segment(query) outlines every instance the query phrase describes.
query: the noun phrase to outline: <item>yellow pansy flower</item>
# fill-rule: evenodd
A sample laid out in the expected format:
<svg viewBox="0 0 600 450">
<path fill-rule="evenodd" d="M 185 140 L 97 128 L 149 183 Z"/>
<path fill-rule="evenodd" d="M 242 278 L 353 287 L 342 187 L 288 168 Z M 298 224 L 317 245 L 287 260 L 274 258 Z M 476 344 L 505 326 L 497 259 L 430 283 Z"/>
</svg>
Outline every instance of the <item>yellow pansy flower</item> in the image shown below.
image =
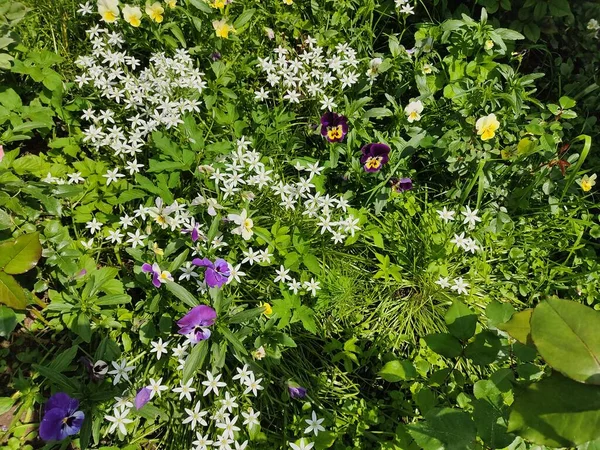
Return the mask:
<svg viewBox="0 0 600 450">
<path fill-rule="evenodd" d="M 222 9 L 226 6 L 227 2 L 224 0 L 214 0 L 211 4 L 210 2 L 210 6 L 217 9 Z"/>
<path fill-rule="evenodd" d="M 122 10 L 124 20 L 129 24 L 134 27 L 139 27 L 141 23 L 142 13 L 141 9 L 137 6 L 125 5 Z"/>
<path fill-rule="evenodd" d="M 158 247 L 158 245 L 155 241 L 153 244 L 153 252 L 158 255 L 163 256 L 164 256 L 164 252 L 162 248 Z"/>
<path fill-rule="evenodd" d="M 423 106 L 422 101 L 419 100 L 415 101 L 411 101 L 405 108 L 405 113 L 407 116 L 409 124 L 421 119 L 421 114 L 423 111 Z"/>
<path fill-rule="evenodd" d="M 293 4 L 293 0 L 283 0 L 283 3 L 287 5 L 291 5 Z"/>
<path fill-rule="evenodd" d="M 263 314 L 269 316 L 273 313 L 272 306 L 268 303 L 264 302 L 263 304 L 261 301 L 260 306 L 264 308 Z"/>
<path fill-rule="evenodd" d="M 118 5 L 118 0 L 98 0 L 98 11 L 102 18 L 102 20 L 108 23 L 112 23 L 116 21 L 119 17 L 120 13 Z"/>
<path fill-rule="evenodd" d="M 587 174 L 582 177 L 578 182 L 584 192 L 589 192 L 596 183 L 596 180 L 597 176 L 595 173 L 590 176 L 587 175 Z"/>
<path fill-rule="evenodd" d="M 491 50 L 494 46 L 495 45 L 493 41 L 493 40 L 490 39 L 486 41 L 484 45 L 485 50 Z"/>
<path fill-rule="evenodd" d="M 477 120 L 476 125 L 477 134 L 480 135 L 482 140 L 487 140 L 492 139 L 495 135 L 496 130 L 499 130 L 500 124 L 495 115 L 493 113 L 481 118 Z"/>
<path fill-rule="evenodd" d="M 156 2 L 152 4 L 146 4 L 145 12 L 151 19 L 152 20 L 157 23 L 161 23 L 163 21 L 163 17 L 164 9 L 159 2 Z"/>
<path fill-rule="evenodd" d="M 218 21 L 216 21 L 216 20 L 212 22 L 213 27 L 215 30 L 217 36 L 221 38 L 228 38 L 229 33 L 235 33 L 235 30 L 233 26 L 229 25 L 226 21 L 226 19 L 222 19 Z"/>
<path fill-rule="evenodd" d="M 172 9 L 176 7 L 177 1 L 178 0 L 165 0 L 165 4 L 166 3 L 168 7 Z"/>
</svg>

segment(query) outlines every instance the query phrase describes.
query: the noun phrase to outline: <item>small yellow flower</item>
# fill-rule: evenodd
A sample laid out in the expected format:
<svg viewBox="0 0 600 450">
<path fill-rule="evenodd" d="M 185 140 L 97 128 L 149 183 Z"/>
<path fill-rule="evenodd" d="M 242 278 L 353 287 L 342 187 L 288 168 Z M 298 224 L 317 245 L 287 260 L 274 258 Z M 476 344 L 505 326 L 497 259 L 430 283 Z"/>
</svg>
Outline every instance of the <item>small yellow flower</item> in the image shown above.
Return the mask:
<svg viewBox="0 0 600 450">
<path fill-rule="evenodd" d="M 178 0 L 165 0 L 165 2 L 170 9 L 172 9 L 176 7 L 177 1 Z"/>
<path fill-rule="evenodd" d="M 423 111 L 423 106 L 422 101 L 419 100 L 415 101 L 411 101 L 405 108 L 405 113 L 407 116 L 409 124 L 421 119 L 421 114 Z"/>
<path fill-rule="evenodd" d="M 432 73 L 433 72 L 433 68 L 428 64 L 424 64 L 422 68 L 422 72 L 427 75 Z"/>
<path fill-rule="evenodd" d="M 490 39 L 486 41 L 484 45 L 485 50 L 491 50 L 494 46 L 495 45 L 493 41 L 493 40 Z"/>
<path fill-rule="evenodd" d="M 136 6 L 125 5 L 122 10 L 124 20 L 129 24 L 134 27 L 139 27 L 141 23 L 142 13 L 141 9 Z"/>
<path fill-rule="evenodd" d="M 269 303 L 263 302 L 265 303 L 260 303 L 260 307 L 263 307 L 264 309 L 263 314 L 267 315 L 265 316 L 270 316 L 273 312 L 272 307 Z"/>
<path fill-rule="evenodd" d="M 584 192 L 589 192 L 596 183 L 596 180 L 597 176 L 595 173 L 590 176 L 586 175 L 584 175 L 578 182 Z"/>
<path fill-rule="evenodd" d="M 500 124 L 495 115 L 493 113 L 481 118 L 477 120 L 476 125 L 477 134 L 480 135 L 482 140 L 487 140 L 492 139 L 495 135 L 496 130 L 499 130 Z"/>
<path fill-rule="evenodd" d="M 287 5 L 292 5 L 294 3 L 293 0 L 283 0 L 283 3 Z"/>
<path fill-rule="evenodd" d="M 213 27 L 215 30 L 216 34 L 218 37 L 227 39 L 229 35 L 229 33 L 235 33 L 235 30 L 233 26 L 229 25 L 226 21 L 226 19 L 222 19 L 218 21 L 216 21 L 216 20 L 212 22 Z"/>
<path fill-rule="evenodd" d="M 146 3 L 145 13 L 155 22 L 160 24 L 163 20 L 164 9 L 159 2 L 155 2 L 152 4 Z"/>
<path fill-rule="evenodd" d="M 154 242 L 153 245 L 153 252 L 158 255 L 163 256 L 164 256 L 164 252 L 163 249 L 160 248 L 156 242 Z"/>
<path fill-rule="evenodd" d="M 215 0 L 209 5 L 212 7 L 216 9 L 220 9 L 222 10 L 226 5 L 227 4 L 225 0 Z"/>
<path fill-rule="evenodd" d="M 118 0 L 98 0 L 98 11 L 102 18 L 102 20 L 108 23 L 112 23 L 116 21 L 119 17 L 120 13 L 118 5 Z"/>
</svg>

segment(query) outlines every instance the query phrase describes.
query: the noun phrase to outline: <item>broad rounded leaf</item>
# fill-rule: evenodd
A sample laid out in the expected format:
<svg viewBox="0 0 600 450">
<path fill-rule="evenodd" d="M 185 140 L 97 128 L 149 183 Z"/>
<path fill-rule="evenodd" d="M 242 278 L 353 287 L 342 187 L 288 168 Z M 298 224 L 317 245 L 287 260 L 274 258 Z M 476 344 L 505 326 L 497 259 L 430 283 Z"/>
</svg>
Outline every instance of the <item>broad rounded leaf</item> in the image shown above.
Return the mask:
<svg viewBox="0 0 600 450">
<path fill-rule="evenodd" d="M 532 344 L 530 322 L 533 309 L 527 309 L 514 314 L 509 321 L 503 324 L 498 324 L 497 328 L 506 332 L 512 337 L 523 344 Z"/>
<path fill-rule="evenodd" d="M 494 362 L 501 348 L 501 343 L 499 338 L 495 333 L 486 330 L 476 335 L 474 340 L 468 344 L 465 350 L 465 356 L 473 360 L 474 363 L 480 365 L 487 365 Z"/>
<path fill-rule="evenodd" d="M 17 317 L 15 313 L 12 309 L 7 307 L 3 305 L 0 305 L 0 337 L 8 337 L 15 328 L 18 322 Z"/>
<path fill-rule="evenodd" d="M 438 441 L 444 444 L 443 449 L 448 450 L 465 450 L 473 448 L 476 438 L 476 426 L 468 413 L 457 409 L 449 408 L 433 408 L 425 414 L 425 421 L 407 427 L 411 435 L 422 448 L 441 448 L 437 445 Z"/>
<path fill-rule="evenodd" d="M 12 274 L 19 274 L 27 272 L 37 265 L 42 253 L 42 248 L 39 239 L 39 233 L 33 233 L 20 236 L 21 237 L 0 243 L 0 266 L 5 273 Z"/>
<path fill-rule="evenodd" d="M 448 329 L 452 335 L 461 340 L 468 340 L 474 335 L 477 323 L 477 315 L 463 303 L 459 301 L 454 301 L 452 305 L 448 310 L 445 316 L 445 319 Z"/>
<path fill-rule="evenodd" d="M 598 387 L 576 382 L 557 373 L 553 375 L 539 382 L 531 384 L 515 393 L 515 401 L 511 408 L 508 431 L 513 432 L 534 443 L 554 447 L 570 447 L 585 443 L 592 440 L 600 438 L 600 391 Z"/>
<path fill-rule="evenodd" d="M 411 379 L 415 377 L 417 373 L 415 368 L 411 362 L 407 360 L 394 360 L 386 363 L 383 368 L 379 371 L 379 375 L 385 380 L 391 382 L 396 382 Z"/>
<path fill-rule="evenodd" d="M 462 347 L 460 343 L 455 337 L 448 333 L 438 333 L 425 336 L 424 339 L 427 344 L 434 352 L 446 357 L 451 358 L 459 356 L 462 350 Z"/>
<path fill-rule="evenodd" d="M 534 343 L 540 354 L 549 365 L 574 380 L 594 384 L 600 384 L 600 313 L 577 302 L 552 298 L 539 304 L 534 310 L 531 321 L 531 333 Z"/>
<path fill-rule="evenodd" d="M 18 283 L 12 276 L 0 271 L 0 303 L 4 304 L 14 309 L 26 309 L 27 301 L 24 291 Z"/>
</svg>

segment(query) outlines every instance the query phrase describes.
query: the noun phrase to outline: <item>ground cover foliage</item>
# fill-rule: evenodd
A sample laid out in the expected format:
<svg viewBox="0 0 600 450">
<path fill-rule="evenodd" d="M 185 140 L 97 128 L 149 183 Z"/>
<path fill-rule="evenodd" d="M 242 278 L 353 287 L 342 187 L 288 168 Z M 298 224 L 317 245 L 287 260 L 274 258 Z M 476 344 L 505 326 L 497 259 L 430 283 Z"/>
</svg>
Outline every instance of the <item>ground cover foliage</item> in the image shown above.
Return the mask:
<svg viewBox="0 0 600 450">
<path fill-rule="evenodd" d="M 599 221 L 596 188 L 599 91 L 598 86 L 600 4 L 559 0 L 410 1 L 198 0 L 136 1 L 0 0 L 0 333 L 1 339 L 0 445 L 8 449 L 352 449 L 417 450 L 600 448 Z"/>
</svg>

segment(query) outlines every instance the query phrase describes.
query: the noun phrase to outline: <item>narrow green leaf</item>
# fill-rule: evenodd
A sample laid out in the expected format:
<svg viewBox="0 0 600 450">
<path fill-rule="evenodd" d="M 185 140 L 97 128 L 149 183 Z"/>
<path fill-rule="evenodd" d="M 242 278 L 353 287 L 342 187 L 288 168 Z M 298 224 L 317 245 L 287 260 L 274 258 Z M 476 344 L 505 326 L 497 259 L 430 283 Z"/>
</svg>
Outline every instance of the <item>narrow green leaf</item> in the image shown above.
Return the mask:
<svg viewBox="0 0 600 450">
<path fill-rule="evenodd" d="M 195 375 L 196 375 L 201 368 L 208 353 L 208 349 L 209 345 L 207 340 L 204 340 L 195 345 L 194 345 L 188 357 L 187 358 L 184 366 L 182 378 L 184 383 L 186 382 Z"/>
<path fill-rule="evenodd" d="M 187 305 L 192 308 L 199 305 L 200 303 L 189 291 L 177 283 L 173 281 L 169 281 L 165 283 L 164 282 L 163 286 L 180 300 Z"/>
</svg>

